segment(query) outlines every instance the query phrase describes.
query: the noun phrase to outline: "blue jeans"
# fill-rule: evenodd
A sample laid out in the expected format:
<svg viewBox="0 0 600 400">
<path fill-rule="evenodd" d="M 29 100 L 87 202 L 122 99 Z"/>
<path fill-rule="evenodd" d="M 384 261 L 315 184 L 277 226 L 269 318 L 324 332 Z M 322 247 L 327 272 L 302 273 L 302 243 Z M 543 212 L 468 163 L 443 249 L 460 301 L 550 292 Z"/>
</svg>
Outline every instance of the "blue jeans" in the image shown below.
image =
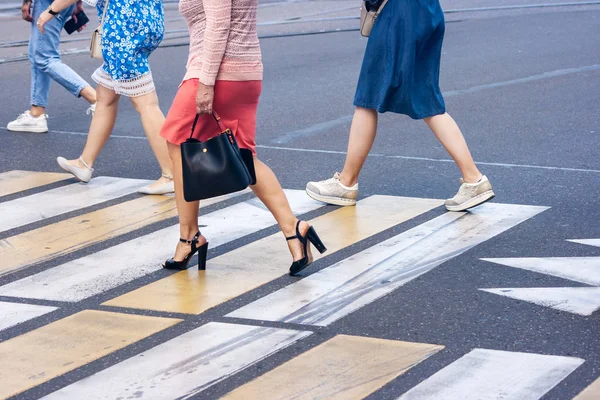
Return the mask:
<svg viewBox="0 0 600 400">
<path fill-rule="evenodd" d="M 45 25 L 45 34 L 41 33 L 36 24 L 37 20 L 43 11 L 45 11 L 53 0 L 34 0 L 32 7 L 33 20 L 28 50 L 28 56 L 31 63 L 31 105 L 43 107 L 47 106 L 51 79 L 57 82 L 75 96 L 79 97 L 81 90 L 90 85 L 68 66 L 61 61 L 58 50 L 61 32 L 65 23 L 70 17 L 76 5 L 74 5 L 64 10 Z"/>
</svg>

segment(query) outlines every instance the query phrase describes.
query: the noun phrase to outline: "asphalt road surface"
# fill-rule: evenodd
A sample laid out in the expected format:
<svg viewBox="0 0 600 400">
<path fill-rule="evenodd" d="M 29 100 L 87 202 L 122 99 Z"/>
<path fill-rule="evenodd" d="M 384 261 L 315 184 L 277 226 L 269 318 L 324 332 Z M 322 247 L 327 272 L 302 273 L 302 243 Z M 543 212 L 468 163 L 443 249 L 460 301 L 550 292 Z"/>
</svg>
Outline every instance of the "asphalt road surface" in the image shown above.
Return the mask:
<svg viewBox="0 0 600 400">
<path fill-rule="evenodd" d="M 326 178 L 342 168 L 353 107 L 352 101 L 366 40 L 358 35 L 356 1 L 261 2 L 259 22 L 265 72 L 258 122 L 258 156 L 275 170 L 296 212 L 313 223 L 330 249 L 299 277 L 289 277 L 286 246 L 267 211 L 248 192 L 216 201 L 201 208 L 201 228 L 211 243 L 207 272 L 162 270 L 159 263 L 170 256 L 178 237 L 173 198 L 137 196 L 134 190 L 160 174 L 132 105 L 124 98 L 113 134 L 94 167 L 96 179 L 86 186 L 59 174 L 56 157 L 77 158 L 84 144 L 89 123 L 85 103 L 53 84 L 49 108 L 49 134 L 12 133 L 0 127 L 0 398 L 31 399 L 171 399 L 198 398 L 291 399 L 334 398 L 355 399 L 600 399 L 600 4 L 571 2 L 553 7 L 531 1 L 448 0 L 441 77 L 448 110 L 462 128 L 478 165 L 494 184 L 496 199 L 468 213 L 447 213 L 440 204 L 458 189 L 459 171 L 423 122 L 392 114 L 381 115 L 378 137 L 361 177 L 358 207 L 341 209 L 313 202 L 302 192 L 307 181 Z M 0 16 L 1 127 L 28 107 L 29 65 L 23 58 L 28 29 L 9 9 Z M 187 47 L 175 6 L 167 5 L 169 38 L 150 60 L 162 108 L 166 113 L 184 74 Z M 64 61 L 87 78 L 99 64 L 84 53 L 86 40 L 63 43 Z M 89 32 L 62 39 L 86 39 Z"/>
</svg>

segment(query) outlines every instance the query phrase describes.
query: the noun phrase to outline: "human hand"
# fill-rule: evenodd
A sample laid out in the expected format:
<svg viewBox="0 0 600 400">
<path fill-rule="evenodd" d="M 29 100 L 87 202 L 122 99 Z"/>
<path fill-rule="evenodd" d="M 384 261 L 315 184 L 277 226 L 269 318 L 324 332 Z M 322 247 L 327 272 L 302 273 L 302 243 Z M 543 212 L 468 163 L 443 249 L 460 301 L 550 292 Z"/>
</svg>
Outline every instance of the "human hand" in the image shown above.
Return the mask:
<svg viewBox="0 0 600 400">
<path fill-rule="evenodd" d="M 196 110 L 197 114 L 210 114 L 213 112 L 214 86 L 208 86 L 199 81 L 196 97 Z"/>
<path fill-rule="evenodd" d="M 81 0 L 76 3 L 76 6 L 71 16 L 75 23 L 77 23 L 78 22 L 77 15 L 78 14 L 84 10 L 83 7 L 82 1 Z M 86 26 L 87 25 L 82 25 L 81 27 L 77 29 L 77 32 L 81 32 Z"/>
<path fill-rule="evenodd" d="M 38 27 L 41 33 L 44 34 L 44 28 L 45 24 L 51 20 L 52 20 L 53 16 L 47 10 L 42 13 L 38 19 L 37 24 Z"/>
<path fill-rule="evenodd" d="M 31 14 L 31 4 L 32 6 L 31 0 L 24 0 L 22 6 L 21 10 L 22 12 L 22 17 L 25 21 L 32 22 L 33 22 L 33 18 Z"/>
</svg>

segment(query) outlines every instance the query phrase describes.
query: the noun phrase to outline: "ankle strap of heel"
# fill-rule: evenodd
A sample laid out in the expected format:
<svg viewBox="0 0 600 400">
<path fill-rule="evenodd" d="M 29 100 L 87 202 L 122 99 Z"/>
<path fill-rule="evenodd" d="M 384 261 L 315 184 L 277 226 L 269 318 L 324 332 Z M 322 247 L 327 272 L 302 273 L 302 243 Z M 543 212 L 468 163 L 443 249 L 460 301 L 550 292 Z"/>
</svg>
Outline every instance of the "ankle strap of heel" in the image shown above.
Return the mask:
<svg viewBox="0 0 600 400">
<path fill-rule="evenodd" d="M 286 237 L 287 242 L 288 241 L 292 240 L 297 239 L 301 240 L 303 238 L 301 234 L 300 233 L 299 227 L 301 222 L 299 219 L 296 225 L 296 235 L 288 237 Z"/>
<path fill-rule="evenodd" d="M 191 239 L 190 240 L 186 239 L 180 238 L 180 242 L 191 245 L 192 244 L 197 243 L 200 235 L 201 235 L 200 231 L 198 231 L 195 236 Z"/>
</svg>

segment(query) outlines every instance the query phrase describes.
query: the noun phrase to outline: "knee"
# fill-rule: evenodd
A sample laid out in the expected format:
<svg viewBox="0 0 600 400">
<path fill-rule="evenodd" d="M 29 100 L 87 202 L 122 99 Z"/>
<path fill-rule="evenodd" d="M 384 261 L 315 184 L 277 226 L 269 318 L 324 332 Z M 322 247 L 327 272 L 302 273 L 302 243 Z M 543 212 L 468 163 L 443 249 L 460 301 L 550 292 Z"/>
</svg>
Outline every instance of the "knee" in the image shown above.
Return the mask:
<svg viewBox="0 0 600 400">
<path fill-rule="evenodd" d="M 97 105 L 107 107 L 111 107 L 115 106 L 118 102 L 119 97 L 115 94 L 113 93 L 109 94 L 104 91 L 100 90 L 99 89 L 96 93 Z"/>
<path fill-rule="evenodd" d="M 35 67 L 40 70 L 44 72 L 48 70 L 50 65 L 53 60 L 51 57 L 46 56 L 40 52 L 36 52 L 32 57 L 30 55 L 30 59 Z"/>
<path fill-rule="evenodd" d="M 133 101 L 133 105 L 136 112 L 141 115 L 147 112 L 160 112 L 159 104 L 157 98 L 147 98 L 142 101 Z"/>
</svg>

